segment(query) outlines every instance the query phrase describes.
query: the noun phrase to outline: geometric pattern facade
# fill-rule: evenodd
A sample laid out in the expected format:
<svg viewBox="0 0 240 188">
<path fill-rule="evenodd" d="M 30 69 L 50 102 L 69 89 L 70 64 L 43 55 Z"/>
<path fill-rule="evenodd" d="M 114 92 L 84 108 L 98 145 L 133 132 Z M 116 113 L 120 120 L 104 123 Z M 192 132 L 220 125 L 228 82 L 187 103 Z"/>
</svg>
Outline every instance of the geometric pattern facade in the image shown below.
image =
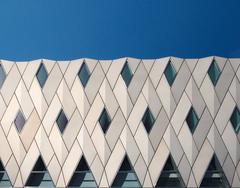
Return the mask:
<svg viewBox="0 0 240 188">
<path fill-rule="evenodd" d="M 30 176 L 37 160 L 41 157 L 46 167 L 46 171 L 49 175 L 55 187 L 67 187 L 75 172 L 75 171 L 83 155 L 98 187 L 111 187 L 125 157 L 129 160 L 137 179 L 142 187 L 155 187 L 167 160 L 171 156 L 177 171 L 186 187 L 199 187 L 213 157 L 217 158 L 222 171 L 231 187 L 240 187 L 240 134 L 235 131 L 230 119 L 235 108 L 240 109 L 240 59 L 228 59 L 220 57 L 210 57 L 198 59 L 184 59 L 172 57 L 151 60 L 124 58 L 113 60 L 80 59 L 71 61 L 53 61 L 44 59 L 27 62 L 12 62 L 1 59 L 0 63 L 5 75 L 0 90 L 0 159 L 13 187 L 24 187 Z M 151 112 L 155 120 L 148 134 L 143 124 L 142 119 L 147 107 Z M 208 73 L 209 68 L 213 59 L 219 68 L 220 74 L 215 84 L 213 84 Z M 105 108 L 111 121 L 105 135 L 99 122 L 99 117 Z M 198 118 L 193 134 L 186 121 L 188 113 L 192 107 Z M 80 68 L 84 62 L 89 72 L 89 76 L 84 88 L 78 75 Z M 170 85 L 164 73 L 169 61 L 176 73 L 173 81 Z M 44 84 L 40 85 L 36 75 L 42 63 L 48 75 Z M 126 61 L 132 74 L 131 80 L 127 86 L 121 74 Z M 62 133 L 57 124 L 57 118 L 62 109 L 67 119 L 67 123 Z M 24 125 L 19 132 L 14 122 L 19 111 L 25 119 Z"/>
</svg>

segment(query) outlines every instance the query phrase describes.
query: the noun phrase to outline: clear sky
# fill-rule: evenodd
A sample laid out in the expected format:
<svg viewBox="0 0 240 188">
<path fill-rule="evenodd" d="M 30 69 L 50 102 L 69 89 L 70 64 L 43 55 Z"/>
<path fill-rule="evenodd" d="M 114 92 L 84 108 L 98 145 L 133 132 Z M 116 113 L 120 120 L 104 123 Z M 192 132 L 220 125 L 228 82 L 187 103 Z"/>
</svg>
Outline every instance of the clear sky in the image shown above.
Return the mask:
<svg viewBox="0 0 240 188">
<path fill-rule="evenodd" d="M 42 58 L 57 59 L 55 60 L 75 59 L 83 57 L 102 59 L 112 59 L 127 56 L 139 58 L 156 58 L 165 56 L 192 57 L 200 57 L 212 55 L 216 55 L 230 57 L 240 57 L 240 0 L 0 0 L 0 59 L 5 59 L 21 61 Z"/>
</svg>

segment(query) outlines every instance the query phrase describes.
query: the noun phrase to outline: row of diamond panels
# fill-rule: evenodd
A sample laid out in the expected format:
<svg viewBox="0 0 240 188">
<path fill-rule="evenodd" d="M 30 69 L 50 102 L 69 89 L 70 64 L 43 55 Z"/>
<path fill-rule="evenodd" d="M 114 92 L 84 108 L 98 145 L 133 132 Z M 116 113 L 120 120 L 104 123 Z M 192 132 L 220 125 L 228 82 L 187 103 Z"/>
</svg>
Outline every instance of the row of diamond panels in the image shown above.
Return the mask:
<svg viewBox="0 0 240 188">
<path fill-rule="evenodd" d="M 0 146 L 0 157 L 14 187 L 23 187 L 26 182 L 37 159 L 41 155 L 56 187 L 63 187 L 67 186 L 82 155 L 84 155 L 88 164 L 99 187 L 109 187 L 112 183 L 124 157 L 127 154 L 140 182 L 143 187 L 154 187 L 170 153 L 187 187 L 196 187 L 200 186 L 204 174 L 213 155 L 216 155 L 231 186 L 240 187 L 240 159 L 239 135 L 235 132 L 230 120 L 233 111 L 236 106 L 240 107 L 240 59 L 228 59 L 217 57 L 211 57 L 199 59 L 183 59 L 170 57 L 153 60 L 142 60 L 130 58 L 123 58 L 111 61 L 101 61 L 90 59 L 57 62 L 48 60 L 37 60 L 29 62 L 11 62 L 2 60 L 1 64 L 6 75 L 0 91 Z M 188 126 L 186 118 L 190 108 L 194 108 L 199 121 L 193 134 Z M 221 74 L 215 85 L 211 81 L 208 71 L 213 59 L 217 62 Z M 107 112 L 111 121 L 109 128 L 104 135 L 98 120 L 104 108 Z M 151 130 L 147 132 L 142 121 L 146 109 L 150 110 L 155 120 Z M 87 65 L 90 76 L 85 86 L 83 86 L 78 76 L 79 70 L 84 61 Z M 42 62 L 48 75 L 42 89 L 39 83 L 36 74 Z M 60 131 L 56 122 L 57 117 L 62 108 L 68 121 L 64 131 Z M 121 75 L 126 60 L 132 73 L 132 78 L 127 87 Z M 170 86 L 164 72 L 170 60 L 176 75 Z M 25 118 L 24 126 L 20 132 L 14 124 L 19 110 Z"/>
</svg>

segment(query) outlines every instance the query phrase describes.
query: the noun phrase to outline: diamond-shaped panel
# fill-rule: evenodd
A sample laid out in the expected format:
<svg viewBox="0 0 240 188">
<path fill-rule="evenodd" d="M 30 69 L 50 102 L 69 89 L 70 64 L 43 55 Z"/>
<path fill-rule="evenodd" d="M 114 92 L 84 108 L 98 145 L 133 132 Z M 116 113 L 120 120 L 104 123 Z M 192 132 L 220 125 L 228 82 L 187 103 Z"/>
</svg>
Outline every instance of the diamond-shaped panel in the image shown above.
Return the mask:
<svg viewBox="0 0 240 188">
<path fill-rule="evenodd" d="M 41 87 L 42 88 L 43 88 L 46 81 L 48 77 L 48 74 L 44 65 L 44 64 L 41 63 L 36 75 L 38 81 Z"/>
<path fill-rule="evenodd" d="M 84 61 L 78 73 L 78 76 L 84 88 L 85 87 L 86 87 L 88 81 L 90 76 L 90 72 L 88 68 L 88 67 Z"/>
<path fill-rule="evenodd" d="M 214 60 L 213 60 L 208 70 L 208 74 L 214 86 L 216 85 L 221 73 L 220 70 L 220 69 L 216 61 Z"/>
<path fill-rule="evenodd" d="M 61 110 L 57 118 L 56 122 L 58 126 L 61 133 L 63 133 L 68 123 L 68 120 L 63 110 Z"/>
<path fill-rule="evenodd" d="M 121 75 L 127 87 L 128 87 L 131 81 L 133 75 L 131 69 L 130 69 L 127 61 L 126 61 L 121 72 Z"/>
<path fill-rule="evenodd" d="M 145 128 L 148 134 L 150 132 L 154 124 L 155 120 L 155 119 L 149 108 L 147 108 L 143 116 L 142 121 Z"/>
<path fill-rule="evenodd" d="M 199 119 L 193 107 L 192 106 L 188 113 L 186 120 L 187 123 L 191 132 L 194 133 L 195 130 L 199 121 Z"/>
<path fill-rule="evenodd" d="M 167 80 L 170 86 L 172 86 L 173 83 L 177 74 L 175 69 L 171 62 L 172 61 L 169 61 L 165 69 L 164 73 Z"/>
<path fill-rule="evenodd" d="M 99 118 L 99 122 L 104 133 L 106 133 L 106 132 L 108 129 L 111 123 L 111 120 L 108 114 L 108 113 L 105 108 L 104 108 Z"/>
<path fill-rule="evenodd" d="M 20 133 L 23 128 L 25 124 L 25 120 L 26 121 L 24 116 L 23 115 L 21 111 L 19 111 L 14 121 L 14 123 L 19 133 Z"/>
<path fill-rule="evenodd" d="M 230 120 L 233 127 L 236 133 L 238 134 L 240 129 L 240 112 L 238 108 L 236 106 L 231 116 Z"/>
</svg>

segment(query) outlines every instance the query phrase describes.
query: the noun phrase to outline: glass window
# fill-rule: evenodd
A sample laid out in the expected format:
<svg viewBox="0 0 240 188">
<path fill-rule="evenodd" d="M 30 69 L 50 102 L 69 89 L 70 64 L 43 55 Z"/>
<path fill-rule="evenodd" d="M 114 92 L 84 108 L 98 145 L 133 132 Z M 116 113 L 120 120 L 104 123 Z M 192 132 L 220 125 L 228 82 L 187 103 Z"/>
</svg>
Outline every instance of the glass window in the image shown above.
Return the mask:
<svg viewBox="0 0 240 188">
<path fill-rule="evenodd" d="M 221 73 L 220 70 L 220 69 L 216 61 L 214 60 L 213 60 L 208 70 L 208 74 L 214 86 L 216 86 L 216 85 Z"/>
<path fill-rule="evenodd" d="M 113 182 L 112 187 L 116 187 L 129 188 L 139 188 L 141 187 L 135 172 L 132 167 L 127 156 L 126 155 L 117 174 Z"/>
<path fill-rule="evenodd" d="M 26 121 L 21 111 L 19 111 L 14 121 L 14 123 L 19 133 L 20 133 L 23 128 L 25 124 L 25 120 Z"/>
<path fill-rule="evenodd" d="M 228 182 L 227 178 L 226 178 L 224 173 L 216 156 L 217 155 L 213 155 L 213 156 L 207 169 L 201 183 L 200 187 L 202 188 L 206 187 L 217 188 L 226 188 L 230 187 Z"/>
<path fill-rule="evenodd" d="M 26 186 L 43 187 L 54 187 L 54 185 L 50 176 L 42 159 L 41 156 L 40 156 L 35 164 L 35 165 L 26 183 Z"/>
<path fill-rule="evenodd" d="M 110 125 L 111 121 L 109 116 L 105 108 L 104 108 L 100 116 L 99 121 L 99 122 L 104 133 L 106 133 L 106 132 L 108 129 Z"/>
<path fill-rule="evenodd" d="M 0 187 L 11 187 L 11 183 L 8 175 L 5 170 L 4 166 L 3 165 L 1 160 L 0 163 Z"/>
<path fill-rule="evenodd" d="M 91 171 L 86 161 L 84 156 L 83 155 L 71 179 L 69 183 L 68 187 L 85 187 L 85 188 L 89 187 L 93 188 L 97 187 L 95 180 Z"/>
<path fill-rule="evenodd" d="M 150 132 L 154 124 L 155 120 L 155 119 L 151 112 L 149 108 L 147 108 L 143 116 L 142 121 L 145 128 L 148 134 Z"/>
<path fill-rule="evenodd" d="M 184 183 L 180 174 L 178 171 L 177 167 L 173 160 L 171 156 L 169 156 L 167 160 L 159 178 L 156 185 L 156 188 L 161 187 L 185 187 Z"/>
<path fill-rule="evenodd" d="M 127 87 L 128 87 L 131 81 L 133 75 L 128 65 L 128 62 L 126 61 L 121 72 L 121 75 Z"/>
<path fill-rule="evenodd" d="M 199 121 L 199 119 L 193 107 L 191 107 L 188 113 L 186 120 L 187 123 L 191 132 L 194 133 L 195 130 Z"/>
<path fill-rule="evenodd" d="M 90 73 L 88 68 L 85 62 L 84 61 L 78 73 L 78 77 L 79 77 L 81 82 L 84 88 L 86 86 L 90 76 Z"/>
<path fill-rule="evenodd" d="M 61 110 L 57 118 L 56 122 L 58 126 L 61 133 L 63 133 L 68 123 L 68 120 L 63 110 Z"/>
<path fill-rule="evenodd" d="M 231 116 L 230 120 L 233 127 L 236 133 L 238 134 L 240 129 L 240 112 L 238 108 L 239 107 L 235 107 L 235 108 Z"/>
<path fill-rule="evenodd" d="M 175 69 L 171 62 L 172 61 L 169 61 L 165 69 L 164 74 L 170 86 L 172 86 L 173 83 L 177 74 Z"/>
<path fill-rule="evenodd" d="M 46 81 L 48 77 L 48 74 L 44 65 L 41 63 L 36 75 L 38 81 L 41 87 L 42 88 L 43 88 Z"/>
</svg>

